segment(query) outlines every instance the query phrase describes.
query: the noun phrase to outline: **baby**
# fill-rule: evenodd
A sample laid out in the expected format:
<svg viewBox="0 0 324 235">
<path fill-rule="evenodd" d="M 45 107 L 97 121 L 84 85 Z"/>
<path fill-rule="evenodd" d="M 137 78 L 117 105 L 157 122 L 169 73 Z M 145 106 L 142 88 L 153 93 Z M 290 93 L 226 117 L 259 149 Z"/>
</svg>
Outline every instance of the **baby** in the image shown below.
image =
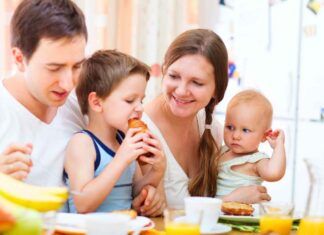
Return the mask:
<svg viewBox="0 0 324 235">
<path fill-rule="evenodd" d="M 259 92 L 252 90 L 245 90 L 235 95 L 230 101 L 227 107 L 224 132 L 224 139 L 225 145 L 221 148 L 221 152 L 219 160 L 219 170 L 217 184 L 217 196 L 223 196 L 228 194 L 239 187 L 250 185 L 259 185 L 264 181 L 278 181 L 284 176 L 286 165 L 286 158 L 284 142 L 284 132 L 280 130 L 271 131 L 271 127 L 273 111 L 272 106 L 268 99 Z M 259 144 L 264 141 L 268 141 L 273 151 L 271 158 L 258 150 Z"/>
</svg>

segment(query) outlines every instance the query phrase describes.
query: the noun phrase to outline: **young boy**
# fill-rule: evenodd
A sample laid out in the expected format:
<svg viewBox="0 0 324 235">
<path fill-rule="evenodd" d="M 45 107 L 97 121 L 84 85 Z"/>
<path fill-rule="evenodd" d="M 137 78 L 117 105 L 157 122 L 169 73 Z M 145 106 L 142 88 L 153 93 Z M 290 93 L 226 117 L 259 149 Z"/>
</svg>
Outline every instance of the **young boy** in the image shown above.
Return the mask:
<svg viewBox="0 0 324 235">
<path fill-rule="evenodd" d="M 67 147 L 65 165 L 66 177 L 71 190 L 80 192 L 69 199 L 69 208 L 71 212 L 85 213 L 92 212 L 109 212 L 115 210 L 130 209 L 133 195 L 137 195 L 144 186 L 149 184 L 157 187 L 164 174 L 165 166 L 165 161 L 160 142 L 147 130 L 144 134 L 135 128 L 128 129 L 128 120 L 135 118 L 140 120 L 143 110 L 142 103 L 149 74 L 149 70 L 147 66 L 131 56 L 112 50 L 103 50 L 95 53 L 88 59 L 84 63 L 76 90 L 77 97 L 83 114 L 88 116 L 89 122 L 85 129 L 73 136 Z M 144 176 L 136 160 L 149 163 L 151 167 L 146 172 Z M 148 152 L 152 153 L 150 157 L 144 155 Z"/>
<path fill-rule="evenodd" d="M 227 108 L 224 132 L 224 140 L 225 144 L 221 150 L 221 155 L 219 161 L 219 170 L 217 184 L 217 196 L 222 196 L 226 195 L 240 187 L 250 185 L 260 185 L 263 180 L 268 181 L 279 181 L 284 175 L 286 167 L 286 158 L 284 142 L 284 132 L 280 130 L 271 131 L 272 115 L 272 105 L 265 96 L 258 92 L 253 90 L 245 90 L 234 96 L 230 101 Z M 267 140 L 273 150 L 271 159 L 265 154 L 258 151 L 259 144 Z"/>
</svg>

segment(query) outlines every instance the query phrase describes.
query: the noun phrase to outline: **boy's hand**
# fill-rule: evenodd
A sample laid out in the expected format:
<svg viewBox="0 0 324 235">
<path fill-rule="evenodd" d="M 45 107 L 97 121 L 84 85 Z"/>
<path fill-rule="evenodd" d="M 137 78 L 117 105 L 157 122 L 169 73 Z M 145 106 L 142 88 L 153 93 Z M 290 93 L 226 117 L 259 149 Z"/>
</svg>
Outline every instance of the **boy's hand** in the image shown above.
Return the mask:
<svg viewBox="0 0 324 235">
<path fill-rule="evenodd" d="M 285 136 L 283 130 L 279 129 L 276 130 L 272 131 L 271 130 L 268 134 L 267 132 L 267 140 L 272 148 L 274 149 L 275 148 L 278 146 L 284 146 Z"/>
<path fill-rule="evenodd" d="M 144 144 L 143 139 L 148 134 L 144 133 L 139 133 L 139 128 L 132 128 L 127 131 L 127 132 L 125 137 L 122 143 L 118 149 L 115 157 L 121 158 L 129 164 L 140 156 L 146 153 L 147 151 L 143 149 Z"/>
<path fill-rule="evenodd" d="M 145 132 L 149 135 L 146 137 L 144 137 L 143 142 L 144 142 L 143 149 L 147 152 L 151 153 L 151 156 L 148 157 L 145 155 L 140 156 L 139 159 L 142 162 L 152 165 L 152 170 L 164 172 L 166 165 L 166 160 L 163 152 L 162 149 L 160 141 L 150 132 Z"/>
<path fill-rule="evenodd" d="M 25 180 L 28 175 L 32 166 L 32 162 L 30 158 L 30 155 L 32 151 L 32 146 L 31 144 L 21 145 L 15 144 L 13 144 L 9 146 L 0 154 L 0 172 L 1 172 L 19 180 Z"/>
</svg>

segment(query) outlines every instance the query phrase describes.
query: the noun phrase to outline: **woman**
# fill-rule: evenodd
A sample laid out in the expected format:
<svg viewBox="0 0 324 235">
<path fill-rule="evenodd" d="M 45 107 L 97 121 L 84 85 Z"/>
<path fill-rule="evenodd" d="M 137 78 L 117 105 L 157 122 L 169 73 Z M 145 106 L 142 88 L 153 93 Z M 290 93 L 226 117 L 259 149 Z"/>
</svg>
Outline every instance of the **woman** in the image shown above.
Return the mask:
<svg viewBox="0 0 324 235">
<path fill-rule="evenodd" d="M 164 188 L 168 206 L 173 207 L 182 206 L 184 197 L 189 196 L 208 196 L 212 197 L 216 196 L 217 166 L 217 158 L 222 139 L 222 128 L 213 116 L 214 107 L 222 100 L 228 83 L 227 66 L 228 61 L 226 48 L 219 36 L 210 30 L 202 29 L 195 29 L 184 32 L 173 41 L 166 53 L 163 65 L 163 94 L 147 104 L 142 118 L 148 125 L 150 130 L 160 138 L 167 160 L 167 167 L 164 179 Z M 263 186 L 250 186 L 240 188 L 223 198 L 226 202 L 232 200 L 251 203 L 271 199 Z"/>
</svg>

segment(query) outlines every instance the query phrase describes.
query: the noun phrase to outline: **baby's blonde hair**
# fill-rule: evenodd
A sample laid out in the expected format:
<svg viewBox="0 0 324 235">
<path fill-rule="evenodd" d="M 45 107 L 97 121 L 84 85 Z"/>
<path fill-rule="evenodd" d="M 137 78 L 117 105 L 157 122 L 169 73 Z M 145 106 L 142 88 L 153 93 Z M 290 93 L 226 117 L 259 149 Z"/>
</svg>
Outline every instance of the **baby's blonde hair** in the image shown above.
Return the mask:
<svg viewBox="0 0 324 235">
<path fill-rule="evenodd" d="M 266 128 L 270 128 L 272 123 L 273 111 L 273 110 L 272 106 L 270 102 L 263 94 L 258 91 L 252 89 L 248 89 L 238 93 L 232 98 L 228 104 L 227 108 L 227 112 L 232 108 L 237 106 L 241 104 L 248 104 L 259 109 L 262 116 L 265 122 Z"/>
</svg>

